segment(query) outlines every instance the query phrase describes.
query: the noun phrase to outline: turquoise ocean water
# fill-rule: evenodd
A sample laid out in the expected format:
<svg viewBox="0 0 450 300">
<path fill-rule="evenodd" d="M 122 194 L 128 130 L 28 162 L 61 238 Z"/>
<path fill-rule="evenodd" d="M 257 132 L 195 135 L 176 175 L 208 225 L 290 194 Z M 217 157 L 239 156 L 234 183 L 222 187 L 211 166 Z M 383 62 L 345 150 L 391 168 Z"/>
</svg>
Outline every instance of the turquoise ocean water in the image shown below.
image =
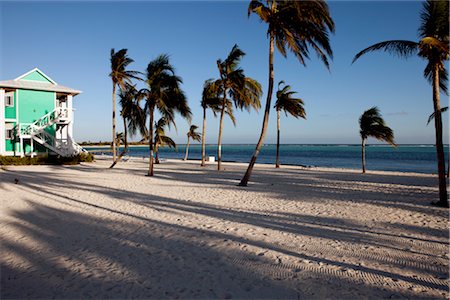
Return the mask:
<svg viewBox="0 0 450 300">
<path fill-rule="evenodd" d="M 368 170 L 397 171 L 404 172 L 437 173 L 436 153 L 434 145 L 399 145 L 396 149 L 390 146 L 380 145 L 368 145 L 366 148 L 366 165 Z M 280 146 L 280 160 L 282 164 L 295 165 L 346 168 L 357 169 L 361 168 L 361 145 L 314 145 L 286 144 Z M 222 161 L 239 162 L 248 163 L 255 147 L 255 145 L 227 144 L 222 146 Z M 264 145 L 257 161 L 259 163 L 274 164 L 276 156 L 276 145 L 268 144 L 270 145 Z M 179 145 L 177 150 L 165 148 L 160 149 L 160 158 L 168 158 L 183 159 L 185 152 L 185 145 Z M 149 157 L 149 152 L 147 147 L 136 147 L 130 146 L 128 155 L 138 157 Z M 189 159 L 201 159 L 201 145 L 191 145 L 189 148 Z M 207 145 L 206 150 L 207 156 L 216 156 L 217 145 Z M 97 153 L 107 153 L 108 149 L 103 148 L 89 147 L 88 150 Z M 446 162 L 448 162 L 448 145 L 445 145 Z"/>
</svg>

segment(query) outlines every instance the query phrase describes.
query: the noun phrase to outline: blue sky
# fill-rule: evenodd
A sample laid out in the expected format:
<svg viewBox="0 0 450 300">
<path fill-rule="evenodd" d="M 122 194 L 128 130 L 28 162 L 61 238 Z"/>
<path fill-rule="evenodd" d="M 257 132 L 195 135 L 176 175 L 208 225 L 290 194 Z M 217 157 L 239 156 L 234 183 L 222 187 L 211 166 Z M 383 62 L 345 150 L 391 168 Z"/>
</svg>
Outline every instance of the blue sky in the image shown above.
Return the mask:
<svg viewBox="0 0 450 300">
<path fill-rule="evenodd" d="M 241 65 L 247 75 L 261 82 L 264 94 L 261 100 L 264 107 L 267 85 L 268 41 L 266 37 L 266 26 L 254 16 L 247 18 L 247 1 L 198 1 L 80 2 L 34 2 L 0 2 L 1 47 L 0 80 L 13 79 L 35 67 L 39 68 L 57 82 L 84 91 L 74 98 L 75 116 L 74 134 L 77 141 L 111 140 L 111 89 L 109 53 L 111 48 L 128 48 L 129 56 L 135 60 L 130 69 L 144 71 L 148 63 L 161 53 L 168 53 L 178 75 L 183 78 L 183 86 L 193 113 L 192 123 L 201 126 L 202 112 L 199 104 L 204 80 L 218 77 L 216 59 L 225 57 L 235 43 L 246 53 Z M 312 52 L 306 68 L 302 66 L 292 54 L 285 58 L 275 54 L 275 83 L 283 79 L 305 102 L 307 121 L 282 117 L 282 143 L 359 143 L 358 119 L 363 111 L 375 105 L 379 107 L 387 123 L 394 131 L 397 143 L 434 143 L 434 125 L 425 126 L 428 116 L 432 111 L 431 87 L 422 75 L 426 62 L 414 57 L 408 60 L 400 59 L 381 52 L 367 55 L 351 66 L 352 58 L 357 52 L 374 43 L 392 39 L 416 40 L 421 2 L 401 2 L 333 1 L 328 3 L 337 31 L 330 38 L 334 58 L 329 72 Z M 263 110 L 258 113 L 238 112 L 236 128 L 228 119 L 224 124 L 224 143 L 256 143 L 261 129 Z M 178 116 L 177 129 L 169 133 L 179 143 L 185 143 L 185 133 L 190 125 Z M 208 114 L 207 143 L 216 143 L 219 120 Z M 266 143 L 276 142 L 276 118 L 272 110 Z M 448 105 L 448 97 L 442 94 L 442 106 Z M 444 129 L 444 141 L 448 144 L 448 130 Z M 447 115 L 443 124 L 448 126 Z M 123 122 L 119 119 L 119 131 Z"/>
</svg>

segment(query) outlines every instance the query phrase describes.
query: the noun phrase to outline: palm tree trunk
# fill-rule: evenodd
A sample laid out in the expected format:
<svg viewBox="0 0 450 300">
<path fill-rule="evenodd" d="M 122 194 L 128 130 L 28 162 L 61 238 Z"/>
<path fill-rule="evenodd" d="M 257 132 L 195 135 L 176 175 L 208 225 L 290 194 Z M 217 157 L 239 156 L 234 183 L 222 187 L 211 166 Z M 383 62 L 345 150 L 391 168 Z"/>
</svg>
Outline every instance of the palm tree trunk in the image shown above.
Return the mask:
<svg viewBox="0 0 450 300">
<path fill-rule="evenodd" d="M 204 107 L 203 110 L 203 120 L 202 137 L 202 157 L 201 166 L 205 166 L 206 154 L 206 136 L 205 138 L 206 130 L 206 107 Z"/>
<path fill-rule="evenodd" d="M 128 146 L 127 137 L 127 132 L 126 119 L 127 118 L 123 117 L 124 127 L 124 149 L 120 154 L 118 157 L 112 164 L 109 168 L 113 168 L 122 158 L 126 153 L 127 151 Z"/>
<path fill-rule="evenodd" d="M 160 163 L 159 158 L 159 143 L 155 143 L 155 164 L 159 164 Z"/>
<path fill-rule="evenodd" d="M 124 133 L 124 148 L 123 153 L 126 153 L 128 148 L 127 133 L 126 119 L 127 118 L 123 117 Z"/>
<path fill-rule="evenodd" d="M 261 134 L 250 162 L 247 170 L 244 176 L 238 186 L 247 186 L 249 180 L 256 160 L 264 141 L 268 125 L 270 109 L 271 109 L 271 101 L 273 89 L 274 75 L 273 64 L 274 42 L 274 33 L 272 30 L 270 33 L 269 56 L 269 74 L 268 91 L 265 110 L 262 127 Z"/>
<path fill-rule="evenodd" d="M 153 155 L 153 126 L 154 112 L 154 108 L 152 105 L 150 109 L 149 124 L 149 148 L 150 152 L 149 163 L 149 168 L 147 176 L 152 176 L 154 175 Z"/>
<path fill-rule="evenodd" d="M 186 148 L 186 151 L 184 159 L 185 162 L 188 158 L 188 154 L 190 141 L 189 136 L 188 137 Z"/>
<path fill-rule="evenodd" d="M 221 142 L 222 138 L 223 122 L 225 109 L 226 101 L 226 89 L 225 89 L 223 102 L 221 111 L 219 127 L 218 141 L 217 156 L 218 161 L 217 170 L 220 171 L 221 169 Z"/>
<path fill-rule="evenodd" d="M 277 110 L 277 140 L 276 157 L 276 168 L 280 168 L 279 157 L 280 139 L 280 112 L 281 111 Z"/>
<path fill-rule="evenodd" d="M 435 63 L 433 71 L 433 101 L 435 117 L 435 124 L 436 146 L 437 157 L 438 167 L 439 189 L 439 200 L 436 204 L 440 206 L 449 207 L 448 199 L 446 183 L 445 172 L 445 161 L 443 145 L 442 136 L 442 121 L 440 104 L 439 81 L 439 65 Z"/>
<path fill-rule="evenodd" d="M 361 142 L 362 150 L 362 158 L 361 156 L 362 160 L 362 173 L 365 173 L 366 172 L 365 163 L 365 140 L 366 139 L 362 138 L 362 144 Z"/>
<path fill-rule="evenodd" d="M 113 143 L 112 147 L 113 151 L 113 162 L 115 162 L 116 158 L 116 122 L 115 118 L 116 112 L 116 85 L 113 81 L 112 101 L 112 109 L 113 107 L 112 114 L 112 137 Z"/>
</svg>

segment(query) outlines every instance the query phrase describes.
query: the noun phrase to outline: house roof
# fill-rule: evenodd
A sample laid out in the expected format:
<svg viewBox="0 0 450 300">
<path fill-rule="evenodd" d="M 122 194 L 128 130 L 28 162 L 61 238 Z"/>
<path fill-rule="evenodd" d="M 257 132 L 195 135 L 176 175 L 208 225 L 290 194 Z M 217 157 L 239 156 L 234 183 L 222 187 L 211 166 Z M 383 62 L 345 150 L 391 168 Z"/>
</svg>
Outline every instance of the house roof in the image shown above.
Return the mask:
<svg viewBox="0 0 450 300">
<path fill-rule="evenodd" d="M 81 91 L 73 89 L 69 87 L 63 86 L 58 84 L 40 70 L 36 68 L 12 80 L 0 81 L 0 88 L 13 88 L 34 90 L 51 91 L 71 94 L 76 95 L 81 93 Z M 27 79 L 34 73 L 44 80 Z"/>
</svg>

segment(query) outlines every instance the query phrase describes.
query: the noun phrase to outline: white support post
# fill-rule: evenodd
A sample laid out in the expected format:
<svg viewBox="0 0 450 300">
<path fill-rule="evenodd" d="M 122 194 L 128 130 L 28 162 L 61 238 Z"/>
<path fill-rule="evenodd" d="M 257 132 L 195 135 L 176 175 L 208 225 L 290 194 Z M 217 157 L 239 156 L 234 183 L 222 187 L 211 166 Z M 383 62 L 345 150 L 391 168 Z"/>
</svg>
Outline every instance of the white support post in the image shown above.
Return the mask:
<svg viewBox="0 0 450 300">
<path fill-rule="evenodd" d="M 31 137 L 30 142 L 31 157 L 33 158 L 34 156 L 34 142 L 33 137 Z"/>
<path fill-rule="evenodd" d="M 20 138 L 20 146 L 21 150 L 20 148 L 21 157 L 22 157 L 26 156 L 24 154 L 25 148 L 24 150 L 25 146 L 24 148 L 23 138 Z"/>
<path fill-rule="evenodd" d="M 74 142 L 73 135 L 73 120 L 74 122 L 73 113 L 73 97 L 72 95 L 68 95 L 67 98 L 67 105 L 69 122 L 67 128 L 67 137 L 66 135 L 68 146 L 68 150 L 71 154 L 72 153 L 74 152 L 73 145 L 73 140 Z"/>
<path fill-rule="evenodd" d="M 4 155 L 6 152 L 6 143 L 5 136 L 6 132 L 5 121 L 5 95 L 5 91 L 4 89 L 0 89 L 0 155 Z"/>
<path fill-rule="evenodd" d="M 74 121 L 73 114 L 73 97 L 72 95 L 68 95 L 67 98 L 67 102 L 68 116 L 70 121 L 68 125 L 68 137 L 66 138 L 70 138 L 73 139 L 73 119 Z"/>
</svg>

